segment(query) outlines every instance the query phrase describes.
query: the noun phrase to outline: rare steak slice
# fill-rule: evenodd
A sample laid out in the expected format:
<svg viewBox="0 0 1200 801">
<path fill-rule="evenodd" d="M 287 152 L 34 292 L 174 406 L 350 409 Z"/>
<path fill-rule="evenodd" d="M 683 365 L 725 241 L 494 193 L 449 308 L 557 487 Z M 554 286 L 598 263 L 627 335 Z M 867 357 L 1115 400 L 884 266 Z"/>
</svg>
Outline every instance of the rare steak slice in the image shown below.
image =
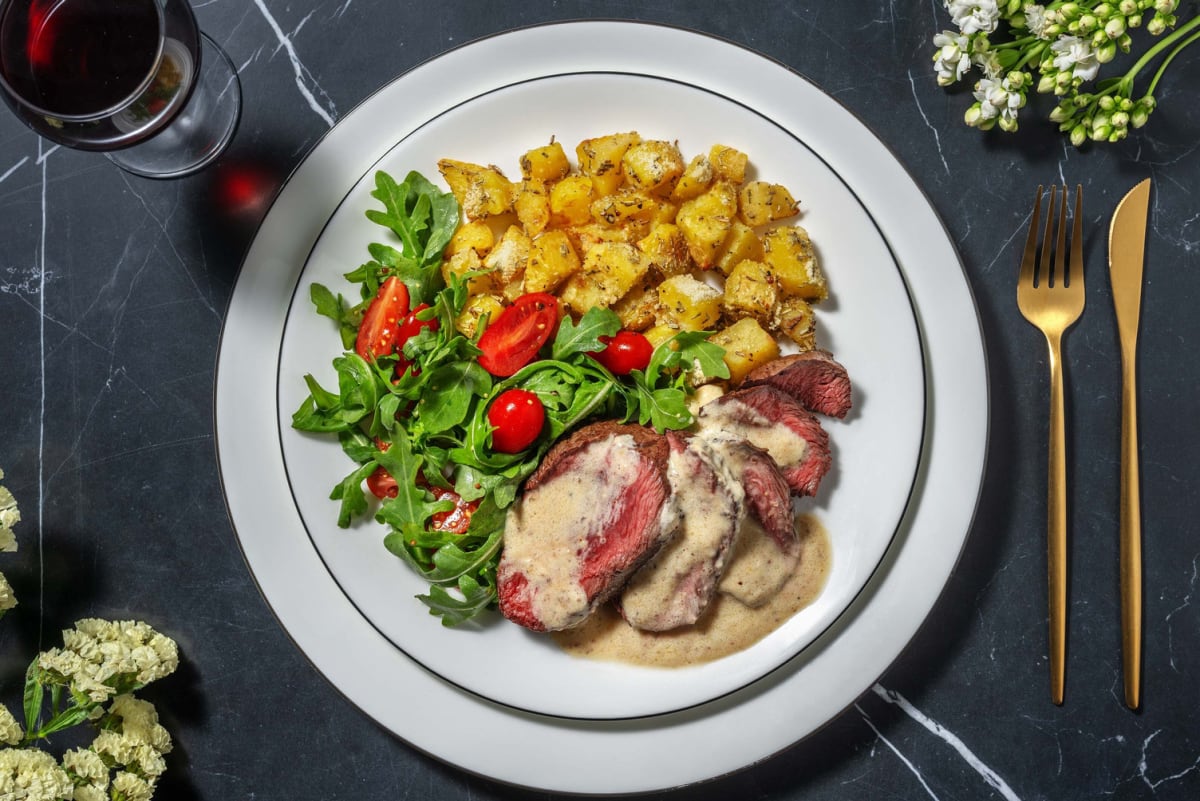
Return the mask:
<svg viewBox="0 0 1200 801">
<path fill-rule="evenodd" d="M 741 387 L 750 387 L 764 384 L 776 387 L 795 398 L 805 408 L 818 413 L 841 419 L 845 417 L 852 405 L 851 386 L 847 372 L 843 365 L 834 360 L 829 352 L 822 350 L 813 350 L 780 357 L 750 372 L 742 383 Z"/>
<path fill-rule="evenodd" d="M 698 420 L 702 429 L 716 429 L 742 437 L 752 444 L 767 451 L 778 465 L 791 490 L 800 495 L 812 496 L 817 493 L 822 479 L 829 469 L 832 461 L 828 436 L 815 416 L 792 397 L 781 390 L 768 385 L 740 389 L 712 400 L 701 407 Z"/>
<path fill-rule="evenodd" d="M 751 519 L 758 522 L 757 530 L 771 539 L 781 551 L 793 553 L 798 551 L 799 543 L 795 527 L 794 511 L 790 489 L 778 466 L 766 451 L 751 444 L 738 435 L 717 429 L 703 430 L 698 435 L 711 447 L 734 478 L 743 488 L 748 516 L 747 526 Z"/>
<path fill-rule="evenodd" d="M 669 432 L 665 435 L 670 445 L 669 476 L 682 517 L 680 530 L 656 555 L 633 575 L 619 596 L 619 609 L 626 621 L 635 628 L 650 631 L 665 631 L 695 623 L 709 605 L 725 568 L 745 515 L 744 489 L 705 439 Z"/>
<path fill-rule="evenodd" d="M 554 446 L 527 484 L 506 519 L 504 548 L 497 572 L 500 611 L 513 622 L 537 631 L 562 630 L 579 624 L 599 605 L 619 590 L 629 576 L 656 553 L 679 527 L 679 512 L 668 478 L 669 448 L 666 438 L 645 427 L 606 422 L 587 426 Z"/>
</svg>

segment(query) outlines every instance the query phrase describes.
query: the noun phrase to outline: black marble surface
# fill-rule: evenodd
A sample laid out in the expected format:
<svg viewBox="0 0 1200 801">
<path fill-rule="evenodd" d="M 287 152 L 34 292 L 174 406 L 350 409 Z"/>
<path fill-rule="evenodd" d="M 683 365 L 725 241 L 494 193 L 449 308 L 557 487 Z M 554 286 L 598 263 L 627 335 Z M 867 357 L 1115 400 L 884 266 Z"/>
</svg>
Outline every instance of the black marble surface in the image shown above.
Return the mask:
<svg viewBox="0 0 1200 801">
<path fill-rule="evenodd" d="M 1200 629 L 1197 470 L 1200 300 L 1200 47 L 1186 52 L 1163 80 L 1151 125 L 1117 145 L 1074 149 L 1034 111 L 1016 136 L 983 135 L 961 124 L 969 95 L 935 85 L 930 38 L 950 22 L 940 3 L 765 1 L 757 4 L 640 2 L 401 3 L 378 0 L 288 3 L 277 0 L 210 0 L 195 5 L 202 26 L 228 51 L 239 70 L 245 104 L 240 130 L 222 163 L 198 176 L 164 183 L 131 177 L 102 158 L 42 142 L 8 113 L 0 117 L 0 465 L 23 513 L 19 552 L 0 561 L 22 604 L 0 623 L 0 692 L 14 704 L 28 659 L 81 616 L 142 618 L 178 640 L 184 660 L 178 674 L 148 689 L 177 745 L 157 797 L 169 799 L 486 799 L 544 797 L 468 775 L 414 751 L 346 702 L 291 643 L 257 591 L 224 510 L 215 454 L 212 399 L 217 344 L 238 266 L 265 206 L 221 195 L 230 168 L 252 165 L 269 186 L 293 168 L 336 121 L 382 84 L 415 65 L 480 36 L 545 21 L 595 17 L 639 19 L 693 28 L 737 42 L 799 70 L 858 115 L 914 174 L 960 249 L 986 334 L 992 397 L 990 454 L 978 515 L 962 559 L 926 625 L 880 682 L 819 733 L 742 773 L 665 795 L 681 799 L 1192 799 L 1200 796 Z M 1089 302 L 1067 340 L 1071 528 L 1070 643 L 1067 703 L 1055 708 L 1047 688 L 1044 517 L 1047 364 L 1042 339 L 1015 308 L 1015 272 L 1035 185 L 1062 181 L 1084 185 Z M 1120 196 L 1145 176 L 1154 179 L 1139 362 L 1146 613 L 1144 706 L 1135 714 L 1122 702 L 1117 567 L 1119 356 L 1106 267 L 1107 222 Z"/>
</svg>

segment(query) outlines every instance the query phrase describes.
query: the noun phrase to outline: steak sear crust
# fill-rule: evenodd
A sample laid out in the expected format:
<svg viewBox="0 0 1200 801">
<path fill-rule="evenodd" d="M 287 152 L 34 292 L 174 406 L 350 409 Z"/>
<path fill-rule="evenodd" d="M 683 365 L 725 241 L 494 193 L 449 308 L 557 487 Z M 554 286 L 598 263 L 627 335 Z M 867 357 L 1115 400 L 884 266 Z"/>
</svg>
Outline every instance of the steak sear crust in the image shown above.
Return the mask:
<svg viewBox="0 0 1200 801">
<path fill-rule="evenodd" d="M 813 350 L 780 357 L 750 372 L 741 384 L 743 388 L 764 385 L 768 385 L 780 389 L 797 400 L 806 409 L 839 419 L 844 418 L 852 407 L 852 390 L 847 371 L 827 350 Z"/>
</svg>

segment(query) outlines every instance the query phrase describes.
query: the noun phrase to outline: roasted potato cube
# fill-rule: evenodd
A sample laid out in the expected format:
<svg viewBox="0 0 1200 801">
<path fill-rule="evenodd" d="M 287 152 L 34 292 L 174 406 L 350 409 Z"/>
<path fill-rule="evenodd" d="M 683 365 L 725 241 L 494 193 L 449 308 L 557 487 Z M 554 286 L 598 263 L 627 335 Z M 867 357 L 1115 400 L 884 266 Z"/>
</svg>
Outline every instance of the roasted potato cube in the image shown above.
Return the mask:
<svg viewBox="0 0 1200 801">
<path fill-rule="evenodd" d="M 495 271 L 501 284 L 506 286 L 522 278 L 526 269 L 531 249 L 531 240 L 519 226 L 513 225 L 508 228 L 501 239 L 483 259 L 483 268 Z"/>
<path fill-rule="evenodd" d="M 620 226 L 635 222 L 647 222 L 654 218 L 658 210 L 658 204 L 655 199 L 641 191 L 622 191 L 600 197 L 593 201 L 590 208 L 592 219 L 610 226 Z"/>
<path fill-rule="evenodd" d="M 644 280 L 649 264 L 633 244 L 618 242 L 599 242 L 584 255 L 581 269 L 567 279 L 560 293 L 560 298 L 574 313 L 581 314 L 593 307 L 609 308 Z"/>
<path fill-rule="evenodd" d="M 483 166 L 451 159 L 443 159 L 438 162 L 438 168 L 468 219 L 476 219 L 511 212 L 515 191 L 514 185 L 494 166 Z"/>
<path fill-rule="evenodd" d="M 724 180 L 739 185 L 744 182 L 749 159 L 746 154 L 734 148 L 720 144 L 715 144 L 710 150 L 709 157 L 713 170 L 715 179 Z"/>
<path fill-rule="evenodd" d="M 707 191 L 713 182 L 715 173 L 712 164 L 707 155 L 702 154 L 693 158 L 686 167 L 673 188 L 671 194 L 671 199 L 680 202 L 692 199 Z"/>
<path fill-rule="evenodd" d="M 742 222 L 735 219 L 732 224 L 728 235 L 715 262 L 715 266 L 727 276 L 739 262 L 747 259 L 761 260 L 763 255 L 763 248 L 758 234 L 751 228 Z"/>
<path fill-rule="evenodd" d="M 811 305 L 800 297 L 789 297 L 780 301 L 776 308 L 775 315 L 775 328 L 787 336 L 798 345 L 801 350 L 813 350 L 816 346 L 816 320 Z"/>
<path fill-rule="evenodd" d="M 670 223 L 661 223 L 653 227 L 648 234 L 637 242 L 638 247 L 650 262 L 650 267 L 663 277 L 667 277 L 691 273 L 695 266 L 690 254 L 687 242 L 677 225 Z"/>
<path fill-rule="evenodd" d="M 513 208 L 527 235 L 533 237 L 542 232 L 548 224 L 550 219 L 550 213 L 549 192 L 543 182 L 537 179 L 532 179 L 522 182 L 514 200 Z"/>
<path fill-rule="evenodd" d="M 584 175 L 569 175 L 551 186 L 549 200 L 552 225 L 579 225 L 591 221 L 590 207 L 595 195 L 592 179 Z"/>
<path fill-rule="evenodd" d="M 629 147 L 642 141 L 640 135 L 634 132 L 612 134 L 584 140 L 577 145 L 576 151 L 579 168 L 582 173 L 592 178 L 597 196 L 611 194 L 619 188 L 624 179 L 622 171 L 622 158 Z"/>
<path fill-rule="evenodd" d="M 769 223 L 795 216 L 799 213 L 798 205 L 788 190 L 781 185 L 762 181 L 753 181 L 743 185 L 739 192 L 739 215 L 745 224 L 752 227 L 765 225 Z"/>
<path fill-rule="evenodd" d="M 699 268 L 706 269 L 713 265 L 728 235 L 736 214 L 737 206 L 736 189 L 728 182 L 718 182 L 703 194 L 682 204 L 676 218 L 676 222 L 688 245 L 690 254 Z"/>
<path fill-rule="evenodd" d="M 779 289 L 775 276 L 769 267 L 762 262 L 746 259 L 736 265 L 726 279 L 723 306 L 726 315 L 730 318 L 752 317 L 765 324 L 772 320 L 776 304 L 779 298 Z"/>
<path fill-rule="evenodd" d="M 828 296 L 827 282 L 820 268 L 812 243 L 806 230 L 799 226 L 774 228 L 762 235 L 763 260 L 774 272 L 783 297 L 799 297 L 810 302 L 820 302 Z"/>
<path fill-rule="evenodd" d="M 489 322 L 495 320 L 504 309 L 504 304 L 501 298 L 491 294 L 472 295 L 455 321 L 455 328 L 466 337 L 471 338 L 484 330 Z"/>
<path fill-rule="evenodd" d="M 709 341 L 722 347 L 725 351 L 724 360 L 730 372 L 730 381 L 735 385 L 741 382 L 750 371 L 779 357 L 779 347 L 774 337 L 763 328 L 754 318 L 745 317 L 710 336 Z"/>
<path fill-rule="evenodd" d="M 577 253 L 565 231 L 557 229 L 546 231 L 533 240 L 524 280 L 526 292 L 552 292 L 570 276 L 580 269 L 581 261 Z"/>
<path fill-rule="evenodd" d="M 642 332 L 653 347 L 656 348 L 676 334 L 678 330 L 664 324 L 659 324 L 651 327 Z"/>
<path fill-rule="evenodd" d="M 645 140 L 629 146 L 622 158 L 622 167 L 626 180 L 633 186 L 646 192 L 668 194 L 685 169 L 683 157 L 677 145 L 671 142 L 659 140 Z"/>
<path fill-rule="evenodd" d="M 560 142 L 552 141 L 547 145 L 527 151 L 520 159 L 520 166 L 524 180 L 536 180 L 546 183 L 556 181 L 566 176 L 570 170 L 570 163 Z"/>
<path fill-rule="evenodd" d="M 655 322 L 656 313 L 658 308 L 658 297 L 655 287 L 650 287 L 643 283 L 629 292 L 612 306 L 612 310 L 617 314 L 623 328 L 634 331 L 642 331 L 652 326 Z"/>
<path fill-rule="evenodd" d="M 722 292 L 686 273 L 665 279 L 657 288 L 658 308 L 656 322 L 674 329 L 694 331 L 711 329 L 719 322 L 722 310 Z"/>
<path fill-rule="evenodd" d="M 478 253 L 469 248 L 460 251 L 452 256 L 443 260 L 441 267 L 442 275 L 446 285 L 450 285 L 452 276 L 462 277 L 471 272 L 478 272 L 486 269 Z M 467 291 L 469 295 L 474 295 L 492 292 L 496 291 L 501 284 L 493 272 L 466 278 Z"/>
<path fill-rule="evenodd" d="M 477 220 L 460 224 L 452 236 L 443 253 L 444 257 L 449 258 L 465 250 L 471 250 L 480 255 L 484 254 L 493 247 L 495 240 L 494 234 L 490 226 L 485 222 Z"/>
</svg>

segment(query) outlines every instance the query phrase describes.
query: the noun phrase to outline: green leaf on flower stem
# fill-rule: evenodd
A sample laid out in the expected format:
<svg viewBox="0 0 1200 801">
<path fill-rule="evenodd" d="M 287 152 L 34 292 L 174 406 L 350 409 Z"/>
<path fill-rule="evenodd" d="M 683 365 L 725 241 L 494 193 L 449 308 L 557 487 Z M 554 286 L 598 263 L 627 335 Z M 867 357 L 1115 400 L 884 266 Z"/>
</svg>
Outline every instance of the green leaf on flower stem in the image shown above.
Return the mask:
<svg viewBox="0 0 1200 801">
<path fill-rule="evenodd" d="M 44 697 L 44 688 L 41 682 L 42 672 L 38 665 L 38 660 L 36 656 L 26 672 L 25 683 L 23 693 L 23 708 L 25 719 L 25 726 L 26 732 L 35 731 L 41 714 Z"/>
</svg>

